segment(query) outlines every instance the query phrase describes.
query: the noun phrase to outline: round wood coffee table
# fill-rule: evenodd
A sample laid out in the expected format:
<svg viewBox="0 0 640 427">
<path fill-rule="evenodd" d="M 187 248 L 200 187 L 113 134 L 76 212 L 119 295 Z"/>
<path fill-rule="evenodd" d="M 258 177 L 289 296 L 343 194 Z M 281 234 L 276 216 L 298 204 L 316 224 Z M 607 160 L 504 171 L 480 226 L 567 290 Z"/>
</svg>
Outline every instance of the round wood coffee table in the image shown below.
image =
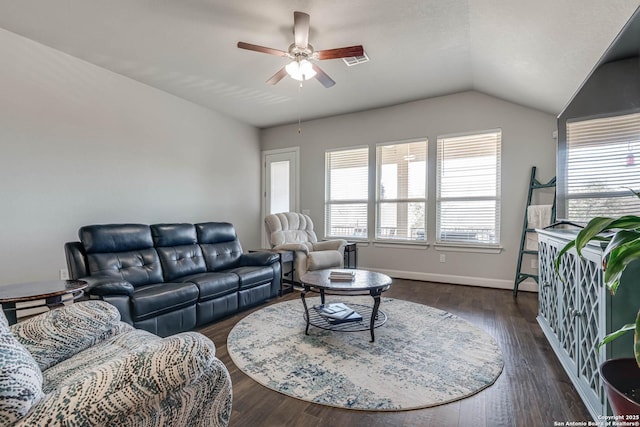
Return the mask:
<svg viewBox="0 0 640 427">
<path fill-rule="evenodd" d="M 305 311 L 304 315 L 306 322 L 305 332 L 308 336 L 309 325 L 324 329 L 349 332 L 366 330 L 370 330 L 371 342 L 375 341 L 374 329 L 384 324 L 388 318 L 383 311 L 379 310 L 381 294 L 390 288 L 392 281 L 390 277 L 380 273 L 364 270 L 347 270 L 326 269 L 306 273 L 300 279 L 303 289 L 301 296 Z M 361 321 L 338 323 L 332 323 L 322 316 L 314 309 L 310 311 L 305 298 L 308 292 L 316 292 L 320 294 L 321 304 L 325 305 L 325 295 L 342 295 L 346 296 L 369 295 L 374 299 L 373 307 L 357 304 L 349 304 L 349 307 L 355 308 L 362 317 Z M 331 271 L 350 272 L 355 272 L 353 280 L 330 280 Z M 370 312 L 370 317 L 368 327 L 363 322 Z"/>
<path fill-rule="evenodd" d="M 0 286 L 0 303 L 9 324 L 14 324 L 17 322 L 16 303 L 40 300 L 45 300 L 44 304 L 41 303 L 18 308 L 21 310 L 42 307 L 47 307 L 51 309 L 62 306 L 64 302 L 78 299 L 84 294 L 83 290 L 87 287 L 87 282 L 76 280 L 52 280 L 47 281 L 13 284 L 4 286 Z M 63 299 L 66 294 L 68 297 Z"/>
</svg>

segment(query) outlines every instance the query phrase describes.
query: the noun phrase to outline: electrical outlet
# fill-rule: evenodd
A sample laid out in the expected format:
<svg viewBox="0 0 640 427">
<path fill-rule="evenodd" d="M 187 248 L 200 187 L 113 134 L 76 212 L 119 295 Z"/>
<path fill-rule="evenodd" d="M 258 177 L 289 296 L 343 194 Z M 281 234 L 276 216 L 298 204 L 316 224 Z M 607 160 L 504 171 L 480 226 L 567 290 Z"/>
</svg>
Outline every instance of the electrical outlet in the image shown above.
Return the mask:
<svg viewBox="0 0 640 427">
<path fill-rule="evenodd" d="M 538 267 L 538 260 L 536 259 L 532 259 L 531 262 L 531 268 L 533 269 L 537 269 Z"/>
<path fill-rule="evenodd" d="M 65 268 L 59 270 L 59 274 L 60 280 L 69 280 L 69 273 L 67 269 Z"/>
<path fill-rule="evenodd" d="M 440 256 L 439 260 L 441 263 L 445 263 L 446 261 L 446 254 L 440 254 Z"/>
</svg>

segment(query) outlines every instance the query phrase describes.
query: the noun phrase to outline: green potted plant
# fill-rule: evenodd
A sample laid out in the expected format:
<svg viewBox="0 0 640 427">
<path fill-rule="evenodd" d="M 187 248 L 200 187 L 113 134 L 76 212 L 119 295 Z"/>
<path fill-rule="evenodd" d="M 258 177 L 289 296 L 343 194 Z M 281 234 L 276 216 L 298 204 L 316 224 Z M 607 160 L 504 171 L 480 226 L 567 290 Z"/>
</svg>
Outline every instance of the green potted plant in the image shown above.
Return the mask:
<svg viewBox="0 0 640 427">
<path fill-rule="evenodd" d="M 614 296 L 618 289 L 622 275 L 629 265 L 636 261 L 640 260 L 640 216 L 628 215 L 615 218 L 597 217 L 593 219 L 579 232 L 574 240 L 570 242 L 559 252 L 555 262 L 555 270 L 559 271 L 560 259 L 565 253 L 574 248 L 579 256 L 587 244 L 593 241 L 602 242 L 606 245 L 603 254 L 604 283 Z M 600 375 L 603 380 L 611 407 L 616 415 L 640 415 L 640 310 L 635 321 L 624 325 L 619 329 L 607 335 L 599 345 L 601 347 L 630 331 L 635 331 L 633 349 L 634 358 L 609 359 L 600 366 Z M 634 281 L 640 286 L 640 277 Z M 635 195 L 640 198 L 640 193 L 633 191 Z"/>
</svg>

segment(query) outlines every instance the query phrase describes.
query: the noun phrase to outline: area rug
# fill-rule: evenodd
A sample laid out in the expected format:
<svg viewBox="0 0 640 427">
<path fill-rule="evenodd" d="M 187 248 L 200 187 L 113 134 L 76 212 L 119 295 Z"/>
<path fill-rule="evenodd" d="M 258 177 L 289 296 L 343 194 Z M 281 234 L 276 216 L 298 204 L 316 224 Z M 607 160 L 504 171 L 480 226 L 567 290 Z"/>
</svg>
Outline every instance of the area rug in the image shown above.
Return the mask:
<svg viewBox="0 0 640 427">
<path fill-rule="evenodd" d="M 373 411 L 398 411 L 430 407 L 450 402 L 470 396 L 493 384 L 504 368 L 502 354 L 494 339 L 483 331 L 453 314 L 424 305 L 396 299 L 384 298 L 380 307 L 388 316 L 387 322 L 375 330 L 375 342 L 370 342 L 370 332 L 337 332 L 310 327 L 309 336 L 304 333 L 303 305 L 300 300 L 292 300 L 268 306 L 245 317 L 230 332 L 227 344 L 229 354 L 237 367 L 260 384 L 292 397 L 320 404 L 343 408 Z M 342 299 L 344 303 L 372 304 L 372 297 L 351 297 Z M 307 298 L 309 305 L 320 304 L 319 298 Z"/>
</svg>

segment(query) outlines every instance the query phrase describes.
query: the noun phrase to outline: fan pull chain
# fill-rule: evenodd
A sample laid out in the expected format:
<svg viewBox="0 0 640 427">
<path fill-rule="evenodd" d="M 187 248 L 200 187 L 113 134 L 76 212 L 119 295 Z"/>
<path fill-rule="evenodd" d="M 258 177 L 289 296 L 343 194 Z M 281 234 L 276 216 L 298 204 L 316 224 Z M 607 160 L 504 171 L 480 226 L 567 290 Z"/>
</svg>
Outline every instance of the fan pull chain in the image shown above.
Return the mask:
<svg viewBox="0 0 640 427">
<path fill-rule="evenodd" d="M 303 82 L 301 81 L 298 88 L 298 109 L 297 107 L 298 113 L 298 134 L 301 135 L 301 102 L 302 90 Z"/>
</svg>

